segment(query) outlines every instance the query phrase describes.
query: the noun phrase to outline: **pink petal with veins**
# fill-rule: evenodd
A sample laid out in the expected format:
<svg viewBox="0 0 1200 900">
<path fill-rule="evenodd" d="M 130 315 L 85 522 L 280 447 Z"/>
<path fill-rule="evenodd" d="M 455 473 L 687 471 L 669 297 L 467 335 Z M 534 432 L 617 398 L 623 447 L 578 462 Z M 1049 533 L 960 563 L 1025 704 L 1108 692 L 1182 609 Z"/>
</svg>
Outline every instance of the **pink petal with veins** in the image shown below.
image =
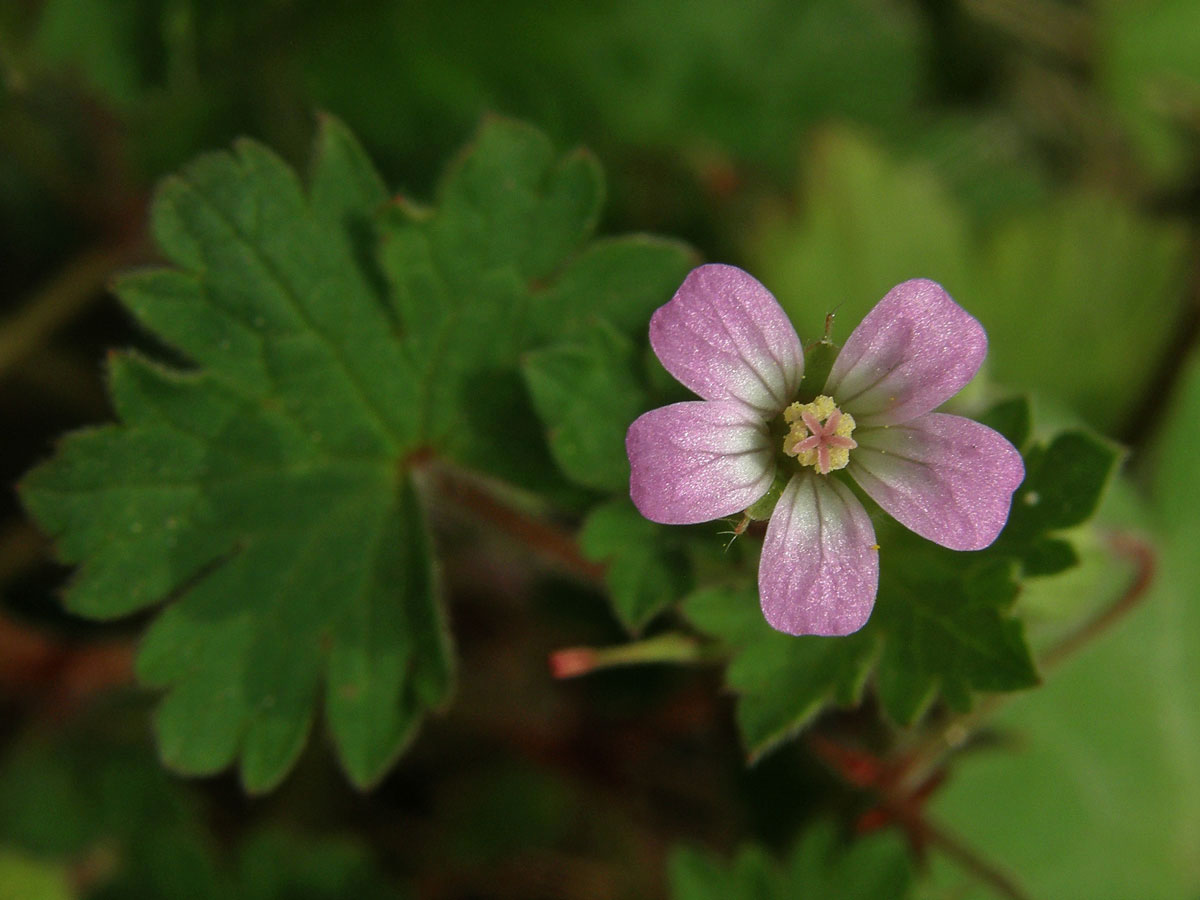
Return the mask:
<svg viewBox="0 0 1200 900">
<path fill-rule="evenodd" d="M 712 264 L 699 267 L 690 272 L 672 300 L 656 311 L 650 322 L 650 342 L 661 363 L 677 380 L 706 400 L 739 399 L 767 417 L 778 413 L 793 400 L 803 373 L 803 355 L 801 344 L 786 314 L 766 288 L 749 274 L 733 266 Z"/>
<path fill-rule="evenodd" d="M 853 633 L 866 623 L 874 604 L 878 582 L 878 556 L 873 528 L 864 507 L 842 482 L 807 470 L 793 477 L 784 491 L 768 525 L 759 568 L 759 594 L 764 616 L 772 627 L 787 634 L 837 636 Z"/>
<path fill-rule="evenodd" d="M 682 402 L 652 410 L 637 418 L 627 431 L 626 448 L 631 467 L 631 498 L 644 517 L 665 524 L 694 524 L 741 512 L 764 495 L 773 481 L 775 463 L 766 426 L 753 410 L 736 400 Z"/>
<path fill-rule="evenodd" d="M 857 430 L 858 448 L 851 454 L 849 472 L 868 495 L 900 523 L 929 540 L 954 550 L 978 550 L 991 544 L 1005 525 L 1009 514 L 1012 494 L 1025 477 L 1021 454 L 999 433 L 977 422 L 953 415 L 930 413 L 901 425 Z"/>
<path fill-rule="evenodd" d="M 981 324 L 954 301 L 939 284 L 921 278 L 902 283 L 888 292 L 851 334 L 837 357 L 823 392 L 834 397 L 840 407 L 853 414 L 859 427 L 905 422 L 934 409 L 959 391 L 975 375 L 986 354 L 988 340 Z"/>
</svg>

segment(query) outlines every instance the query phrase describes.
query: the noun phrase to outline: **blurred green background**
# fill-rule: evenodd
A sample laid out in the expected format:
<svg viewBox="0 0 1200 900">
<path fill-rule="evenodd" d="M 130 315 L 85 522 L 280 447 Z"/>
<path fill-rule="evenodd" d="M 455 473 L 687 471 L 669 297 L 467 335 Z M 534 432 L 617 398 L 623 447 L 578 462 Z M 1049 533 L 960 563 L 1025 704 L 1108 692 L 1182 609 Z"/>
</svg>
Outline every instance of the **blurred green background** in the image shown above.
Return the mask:
<svg viewBox="0 0 1200 900">
<path fill-rule="evenodd" d="M 529 120 L 564 148 L 584 143 L 597 153 L 609 177 L 605 232 L 653 231 L 689 240 L 706 259 L 744 265 L 774 291 L 807 341 L 836 309 L 839 338 L 897 281 L 933 277 L 984 323 L 991 339 L 986 390 L 1032 392 L 1042 425 L 1082 421 L 1127 445 L 1130 462 L 1106 513 L 1107 528 L 1151 536 L 1154 581 L 1134 614 L 1005 709 L 996 726 L 1008 750 L 965 759 L 932 804 L 939 815 L 1038 897 L 1200 897 L 1200 616 L 1194 548 L 1200 525 L 1195 344 L 1200 281 L 1200 3 L 1190 0 L 1043 2 L 1036 0 L 688 0 L 545 3 L 250 0 L 8 0 L 0 6 L 0 398 L 3 474 L 10 486 L 67 429 L 109 418 L 100 365 L 107 346 L 155 347 L 104 290 L 113 272 L 153 258 L 143 219 L 155 180 L 200 152 L 250 134 L 303 169 L 319 109 L 337 114 L 357 133 L 395 191 L 425 201 L 440 170 L 490 111 Z M 447 557 L 464 678 L 453 711 L 431 726 L 377 795 L 351 795 L 318 742 L 278 795 L 249 801 L 224 777 L 191 785 L 162 773 L 147 739 L 145 698 L 127 689 L 132 622 L 93 627 L 65 616 L 54 599 L 65 578 L 9 491 L 0 512 L 0 898 L 389 896 L 402 884 L 416 897 L 665 897 L 664 855 L 681 837 L 724 850 L 751 838 L 786 847 L 799 823 L 849 804 L 831 772 L 794 747 L 746 772 L 715 673 L 638 671 L 554 684 L 545 676 L 545 653 L 564 644 L 620 640 L 601 602 L 576 586 L 536 577 L 513 548 L 462 537 Z M 1021 600 L 1034 624 L 1118 593 L 1131 576 L 1095 534 L 1091 556 L 1078 574 Z M 990 896 L 952 864 L 936 858 L 919 889 L 930 897 Z"/>
</svg>

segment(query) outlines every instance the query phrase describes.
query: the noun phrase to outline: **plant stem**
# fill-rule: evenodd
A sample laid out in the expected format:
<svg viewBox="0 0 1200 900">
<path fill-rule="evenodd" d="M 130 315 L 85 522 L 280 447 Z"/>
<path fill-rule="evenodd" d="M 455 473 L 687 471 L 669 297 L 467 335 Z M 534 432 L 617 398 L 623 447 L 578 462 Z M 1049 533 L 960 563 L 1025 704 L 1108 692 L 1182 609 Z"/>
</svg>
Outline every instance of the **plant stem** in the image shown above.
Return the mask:
<svg viewBox="0 0 1200 900">
<path fill-rule="evenodd" d="M 1042 657 L 1041 668 L 1048 669 L 1055 667 L 1106 632 L 1144 599 L 1153 581 L 1157 566 L 1157 558 L 1153 546 L 1146 540 L 1128 532 L 1115 532 L 1105 536 L 1105 542 L 1114 553 L 1133 562 L 1136 567 L 1134 578 L 1126 590 L 1114 601 L 1076 630 L 1048 649 Z"/>
<path fill-rule="evenodd" d="M 602 648 L 580 647 L 567 648 L 553 652 L 549 660 L 551 671 L 556 678 L 570 678 L 611 667 L 652 663 L 699 663 L 712 661 L 721 657 L 718 645 L 676 632 L 669 632 L 649 638 Z"/>
<path fill-rule="evenodd" d="M 1030 900 L 1029 895 L 1005 872 L 997 865 L 986 859 L 955 835 L 938 825 L 933 823 L 926 816 L 919 816 L 919 826 L 929 844 L 939 849 L 982 882 L 990 886 L 999 896 L 1014 900 Z"/>
<path fill-rule="evenodd" d="M 606 567 L 583 556 L 573 535 L 548 523 L 542 519 L 504 502 L 484 486 L 482 480 L 439 463 L 428 467 L 440 493 L 457 504 L 470 510 L 474 515 L 529 547 L 532 551 L 586 581 L 598 584 L 602 582 Z"/>
<path fill-rule="evenodd" d="M 27 300 L 18 311 L 0 323 L 0 378 L 4 377 L 25 359 L 39 350 L 55 332 L 101 295 L 104 286 L 115 270 L 134 261 L 143 253 L 140 240 L 133 240 L 113 247 L 93 248 L 82 252 L 72 260 L 53 278 Z"/>
</svg>

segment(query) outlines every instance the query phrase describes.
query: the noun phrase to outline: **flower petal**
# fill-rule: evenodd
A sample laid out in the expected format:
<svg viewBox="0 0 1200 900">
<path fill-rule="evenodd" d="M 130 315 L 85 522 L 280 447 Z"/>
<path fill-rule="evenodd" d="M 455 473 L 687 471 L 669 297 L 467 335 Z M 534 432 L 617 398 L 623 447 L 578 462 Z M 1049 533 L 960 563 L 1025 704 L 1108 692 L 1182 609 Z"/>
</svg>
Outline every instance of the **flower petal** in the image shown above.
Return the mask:
<svg viewBox="0 0 1200 900">
<path fill-rule="evenodd" d="M 878 583 L 878 553 L 873 528 L 865 510 L 853 493 L 840 481 L 808 470 L 793 477 L 784 491 L 768 525 L 759 569 L 759 593 L 763 612 L 770 626 L 788 634 L 845 635 L 857 631 L 866 623 L 874 604 Z"/>
<path fill-rule="evenodd" d="M 872 499 L 903 525 L 925 538 L 954 550 L 977 550 L 992 544 L 1005 524 L 1009 514 L 1012 494 L 1025 477 L 1022 455 L 999 433 L 980 423 L 957 416 L 931 413 L 901 425 L 857 430 L 855 434 L 860 446 L 851 453 L 849 472 Z"/>
<path fill-rule="evenodd" d="M 836 359 L 823 393 L 833 396 L 840 407 L 853 413 L 859 426 L 891 424 L 907 421 L 928 412 L 958 392 L 975 375 L 987 352 L 987 337 L 981 324 L 953 300 L 939 284 L 922 278 L 902 283 L 889 291 L 851 334 Z"/>
<path fill-rule="evenodd" d="M 692 270 L 671 300 L 655 312 L 650 323 L 650 342 L 661 363 L 677 380 L 706 400 L 739 399 L 768 416 L 775 415 L 793 400 L 803 373 L 803 354 L 799 338 L 785 313 L 767 289 L 749 274 L 733 266 L 710 264 Z"/>
<path fill-rule="evenodd" d="M 765 494 L 774 477 L 774 462 L 766 426 L 754 411 L 736 400 L 683 402 L 652 410 L 637 418 L 627 432 L 626 447 L 631 467 L 631 499 L 647 519 L 666 524 L 693 524 L 726 516 L 745 509 Z"/>
</svg>

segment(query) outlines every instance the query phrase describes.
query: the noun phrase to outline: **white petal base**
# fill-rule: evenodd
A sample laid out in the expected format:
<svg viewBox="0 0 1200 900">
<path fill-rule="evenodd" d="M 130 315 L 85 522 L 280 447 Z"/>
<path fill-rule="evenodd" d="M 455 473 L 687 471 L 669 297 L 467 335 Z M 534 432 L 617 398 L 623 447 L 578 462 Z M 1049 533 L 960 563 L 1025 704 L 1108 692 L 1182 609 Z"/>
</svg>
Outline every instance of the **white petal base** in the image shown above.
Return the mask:
<svg viewBox="0 0 1200 900">
<path fill-rule="evenodd" d="M 879 560 L 873 528 L 865 509 L 849 489 L 835 478 L 807 471 L 793 477 L 781 497 L 768 525 L 759 571 L 759 592 L 763 613 L 772 628 L 793 635 L 841 636 L 855 632 L 865 624 L 873 607 L 878 585 Z"/>
</svg>

